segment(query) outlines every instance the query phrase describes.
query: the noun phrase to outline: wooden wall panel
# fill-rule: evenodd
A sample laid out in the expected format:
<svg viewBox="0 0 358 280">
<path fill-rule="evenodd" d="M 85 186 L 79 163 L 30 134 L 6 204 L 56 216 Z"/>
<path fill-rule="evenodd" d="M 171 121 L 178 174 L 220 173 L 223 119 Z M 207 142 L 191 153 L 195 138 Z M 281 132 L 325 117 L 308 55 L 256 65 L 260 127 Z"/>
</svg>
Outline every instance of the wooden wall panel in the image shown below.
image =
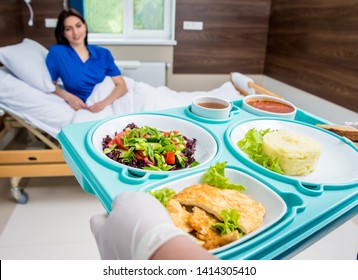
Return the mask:
<svg viewBox="0 0 358 280">
<path fill-rule="evenodd" d="M 269 76 L 350 109 L 358 113 L 358 0 L 319 0 L 315 1 L 305 0 L 295 1 L 273 0 L 272 4 L 265 69 L 264 73 Z"/>
<path fill-rule="evenodd" d="M 19 0 L 1 0 L 0 5 L 0 47 L 5 46 L 9 44 L 14 44 L 22 40 L 23 36 L 23 31 L 21 13 L 21 6 Z"/>
<path fill-rule="evenodd" d="M 270 9 L 271 0 L 257 0 L 253 1 L 249 0 L 225 0 L 221 1 L 211 0 L 177 0 L 176 13 L 176 26 L 175 31 L 177 44 L 174 48 L 174 66 L 173 71 L 175 74 L 184 73 L 226 74 L 233 71 L 249 74 L 263 74 Z M 203 21 L 203 31 L 183 30 L 183 21 Z"/>
<path fill-rule="evenodd" d="M 54 28 L 45 28 L 45 18 L 57 18 L 63 7 L 63 0 L 41 0 L 31 1 L 31 5 L 34 13 L 34 24 L 31 28 L 28 24 L 30 16 L 29 10 L 23 0 L 1 0 L 0 5 L 0 46 L 4 46 L 21 42 L 23 38 L 29 38 L 37 41 L 47 47 L 55 43 L 54 32 Z"/>
<path fill-rule="evenodd" d="M 22 17 L 24 21 L 24 37 L 33 39 L 44 45 L 46 47 L 48 47 L 56 42 L 54 35 L 54 28 L 45 28 L 45 18 L 57 18 L 59 14 L 62 10 L 63 0 L 36 0 L 31 2 L 35 17 L 34 20 L 34 25 L 35 26 L 31 27 L 27 25 L 29 14 L 27 7 L 24 3 L 22 6 Z"/>
</svg>

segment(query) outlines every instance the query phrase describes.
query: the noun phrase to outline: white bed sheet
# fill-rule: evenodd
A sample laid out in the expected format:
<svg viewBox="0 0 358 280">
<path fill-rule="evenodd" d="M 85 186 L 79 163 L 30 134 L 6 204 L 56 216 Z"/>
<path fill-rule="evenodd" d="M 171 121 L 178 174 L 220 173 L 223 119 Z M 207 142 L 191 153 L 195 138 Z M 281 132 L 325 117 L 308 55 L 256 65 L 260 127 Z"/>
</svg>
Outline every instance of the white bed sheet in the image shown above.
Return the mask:
<svg viewBox="0 0 358 280">
<path fill-rule="evenodd" d="M 42 130 L 55 137 L 62 127 L 71 123 L 75 112 L 63 99 L 53 94 L 48 94 L 34 88 L 23 82 L 12 75 L 3 66 L 0 70 L 0 107 L 5 111 L 7 111 L 19 117 L 36 128 Z"/>
<path fill-rule="evenodd" d="M 128 91 L 125 95 L 117 100 L 110 106 L 98 113 L 92 113 L 87 110 L 74 111 L 62 98 L 50 93 L 45 93 L 32 87 L 15 77 L 3 66 L 0 70 L 0 107 L 16 115 L 31 124 L 35 127 L 46 132 L 55 138 L 63 126 L 73 123 L 100 120 L 114 115 L 141 112 L 150 112 L 189 105 L 194 97 L 199 95 L 218 96 L 230 100 L 234 100 L 242 98 L 230 81 L 226 82 L 219 87 L 209 91 L 178 92 L 165 87 L 154 87 L 142 82 L 137 82 L 130 78 L 124 77 L 127 85 Z M 102 99 L 112 91 L 114 85 L 111 78 L 106 78 L 103 83 L 97 86 L 88 100 L 87 105 Z"/>
</svg>

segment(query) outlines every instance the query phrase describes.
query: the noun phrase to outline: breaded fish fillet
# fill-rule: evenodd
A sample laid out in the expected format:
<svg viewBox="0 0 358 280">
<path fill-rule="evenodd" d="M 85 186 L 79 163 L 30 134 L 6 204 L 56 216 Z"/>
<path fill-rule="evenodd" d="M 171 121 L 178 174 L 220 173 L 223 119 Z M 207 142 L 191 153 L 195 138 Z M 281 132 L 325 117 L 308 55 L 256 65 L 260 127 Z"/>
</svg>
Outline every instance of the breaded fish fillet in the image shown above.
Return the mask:
<svg viewBox="0 0 358 280">
<path fill-rule="evenodd" d="M 189 223 L 195 231 L 196 237 L 201 244 L 205 249 L 210 250 L 223 246 L 239 239 L 239 234 L 236 230 L 229 234 L 221 235 L 216 231 L 211 228 L 211 225 L 216 223 L 219 221 L 215 217 L 201 209 L 197 207 L 193 207 L 193 211 L 189 218 Z"/>
<path fill-rule="evenodd" d="M 250 233 L 261 225 L 265 214 L 265 209 L 260 202 L 256 202 L 250 197 L 238 191 L 234 190 L 217 188 L 206 184 L 197 184 L 186 188 L 174 196 L 172 198 L 178 201 L 181 205 L 190 206 L 196 206 L 215 216 L 218 220 L 222 221 L 220 214 L 222 210 L 234 208 L 241 215 L 238 222 L 241 230 L 246 234 Z"/>
<path fill-rule="evenodd" d="M 180 204 L 177 200 L 173 199 L 172 199 L 167 203 L 166 208 L 171 218 L 176 226 L 186 232 L 190 232 L 194 229 L 189 225 L 189 218 L 190 214 L 185 208 L 185 207 Z"/>
</svg>

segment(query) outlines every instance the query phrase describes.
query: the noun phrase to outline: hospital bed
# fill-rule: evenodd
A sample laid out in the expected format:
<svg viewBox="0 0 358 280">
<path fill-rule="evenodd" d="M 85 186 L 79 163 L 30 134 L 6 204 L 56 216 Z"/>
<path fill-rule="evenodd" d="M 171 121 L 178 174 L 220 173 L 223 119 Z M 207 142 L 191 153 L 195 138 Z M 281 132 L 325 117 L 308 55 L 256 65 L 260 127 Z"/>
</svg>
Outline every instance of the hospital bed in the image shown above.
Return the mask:
<svg viewBox="0 0 358 280">
<path fill-rule="evenodd" d="M 64 176 L 73 176 L 72 172 L 64 160 L 62 156 L 61 148 L 57 140 L 48 134 L 44 129 L 46 124 L 41 125 L 32 123 L 27 117 L 17 112 L 4 104 L 0 104 L 0 115 L 2 115 L 2 129 L 0 133 L 0 140 L 6 137 L 7 134 L 18 128 L 24 128 L 28 133 L 28 135 L 32 142 L 39 141 L 44 144 L 42 149 L 27 149 L 27 146 L 20 150 L 0 150 L 0 177 L 10 178 L 11 188 L 11 192 L 13 197 L 17 203 L 23 204 L 28 201 L 28 195 L 20 185 L 20 182 L 23 177 L 41 177 Z"/>
<path fill-rule="evenodd" d="M 11 188 L 12 194 L 17 203 L 26 203 L 29 197 L 20 185 L 21 177 L 38 177 L 69 176 L 73 175 L 62 157 L 61 148 L 56 138 L 62 127 L 72 123 L 98 120 L 115 115 L 146 111 L 153 111 L 173 108 L 190 104 L 193 97 L 200 95 L 218 96 L 231 100 L 237 100 L 248 94 L 252 94 L 255 89 L 246 86 L 248 81 L 239 76 L 231 74 L 226 82 L 219 87 L 209 91 L 178 92 L 165 87 L 154 87 L 142 82 L 137 82 L 130 78 L 124 77 L 128 90 L 127 94 L 119 99 L 109 108 L 99 113 L 95 114 L 85 110 L 75 111 L 61 98 L 51 93 L 53 85 L 50 79 L 45 63 L 47 49 L 36 42 L 25 38 L 21 43 L 0 48 L 0 62 L 4 65 L 0 66 L 0 114 L 2 122 L 2 129 L 0 133 L 0 139 L 12 129 L 20 127 L 24 128 L 32 138 L 42 142 L 46 146 L 42 149 L 0 150 L 0 178 L 11 178 Z M 93 93 L 90 98 L 94 95 L 92 102 L 96 102 L 95 98 L 101 99 L 103 92 L 110 90 L 111 78 L 107 83 L 103 82 L 98 89 L 99 94 Z M 240 86 L 240 81 L 246 84 Z M 272 92 L 262 92 L 268 94 Z"/>
</svg>

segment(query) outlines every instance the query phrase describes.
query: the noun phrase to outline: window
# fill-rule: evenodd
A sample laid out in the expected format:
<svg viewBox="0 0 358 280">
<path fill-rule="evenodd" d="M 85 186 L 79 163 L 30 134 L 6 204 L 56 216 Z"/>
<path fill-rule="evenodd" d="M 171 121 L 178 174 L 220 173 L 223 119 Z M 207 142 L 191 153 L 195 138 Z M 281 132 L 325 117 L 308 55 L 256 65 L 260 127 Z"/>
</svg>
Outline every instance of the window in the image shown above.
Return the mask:
<svg viewBox="0 0 358 280">
<path fill-rule="evenodd" d="M 171 45 L 175 44 L 174 36 L 175 20 L 175 0 L 70 0 L 70 6 L 80 12 L 86 20 L 88 27 L 89 34 L 88 39 L 90 43 L 107 44 L 156 44 Z"/>
</svg>

